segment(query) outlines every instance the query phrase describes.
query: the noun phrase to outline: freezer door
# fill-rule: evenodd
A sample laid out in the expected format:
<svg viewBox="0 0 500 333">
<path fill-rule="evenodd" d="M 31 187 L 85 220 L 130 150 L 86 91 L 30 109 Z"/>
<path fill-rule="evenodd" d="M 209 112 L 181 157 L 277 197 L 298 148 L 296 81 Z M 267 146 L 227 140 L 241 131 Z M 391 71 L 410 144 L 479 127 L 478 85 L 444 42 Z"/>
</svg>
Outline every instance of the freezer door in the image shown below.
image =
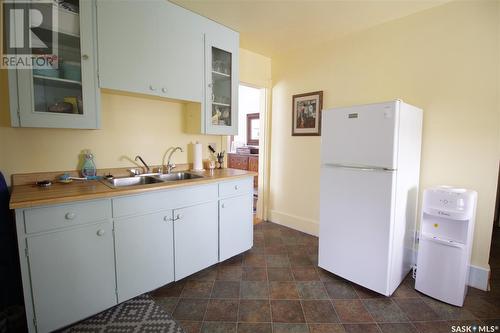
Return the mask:
<svg viewBox="0 0 500 333">
<path fill-rule="evenodd" d="M 393 169 L 397 169 L 397 137 L 399 100 L 391 102 L 326 110 L 322 111 L 322 125 L 321 152 L 322 164 L 336 164 L 379 167 Z"/>
<path fill-rule="evenodd" d="M 319 266 L 348 280 L 385 295 L 389 297 L 388 284 L 388 270 L 390 261 L 389 257 L 393 219 L 393 197 L 396 172 L 379 170 L 366 171 L 358 169 L 323 167 L 321 171 L 320 204 L 319 261 Z"/>
</svg>

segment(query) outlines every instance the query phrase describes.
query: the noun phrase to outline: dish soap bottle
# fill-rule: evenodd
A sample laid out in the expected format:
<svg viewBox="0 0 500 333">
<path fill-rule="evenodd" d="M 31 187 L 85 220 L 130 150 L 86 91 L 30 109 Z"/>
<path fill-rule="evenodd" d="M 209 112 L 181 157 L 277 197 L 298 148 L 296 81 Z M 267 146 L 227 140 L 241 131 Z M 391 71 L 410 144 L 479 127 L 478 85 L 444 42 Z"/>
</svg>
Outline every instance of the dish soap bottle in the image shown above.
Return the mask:
<svg viewBox="0 0 500 333">
<path fill-rule="evenodd" d="M 94 160 L 93 154 L 88 149 L 84 154 L 84 160 L 81 171 L 83 177 L 88 178 L 94 178 L 96 175 L 96 166 Z"/>
</svg>

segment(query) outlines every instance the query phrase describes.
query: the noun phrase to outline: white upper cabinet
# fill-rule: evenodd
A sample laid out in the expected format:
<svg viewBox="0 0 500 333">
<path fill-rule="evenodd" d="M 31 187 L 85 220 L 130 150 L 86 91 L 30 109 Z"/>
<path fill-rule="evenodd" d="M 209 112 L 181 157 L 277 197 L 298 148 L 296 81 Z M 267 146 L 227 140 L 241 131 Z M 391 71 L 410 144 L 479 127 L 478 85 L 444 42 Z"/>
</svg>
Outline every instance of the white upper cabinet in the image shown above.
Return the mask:
<svg viewBox="0 0 500 333">
<path fill-rule="evenodd" d="M 58 25 L 54 27 L 42 25 L 36 28 L 38 35 L 57 33 L 57 44 L 53 43 L 54 48 L 58 51 L 58 62 L 48 63 L 41 67 L 30 69 L 15 69 L 9 70 L 9 85 L 11 116 L 11 123 L 13 127 L 77 128 L 86 129 L 94 129 L 100 127 L 100 96 L 97 81 L 96 19 L 95 1 L 82 0 L 75 3 L 71 11 L 56 4 L 46 4 L 46 6 L 53 6 L 58 15 Z"/>
<path fill-rule="evenodd" d="M 106 88 L 139 93 L 156 94 L 158 90 L 157 82 L 155 82 L 155 67 L 158 63 L 158 41 L 156 8 L 161 1 L 139 1 L 99 0 L 97 4 L 98 20 L 99 76 L 99 84 L 100 88 Z"/>
<path fill-rule="evenodd" d="M 156 42 L 158 43 L 160 59 L 158 59 L 157 75 L 159 75 L 159 86 L 161 93 L 173 98 L 189 101 L 201 102 L 203 99 L 203 79 L 204 59 L 203 55 L 204 49 L 204 35 L 201 29 L 197 15 L 180 7 L 167 2 L 165 5 L 165 10 L 158 11 L 159 19 L 159 31 Z"/>
<path fill-rule="evenodd" d="M 224 135 L 236 135 L 238 128 L 239 34 L 226 27 L 165 0 L 150 0 L 146 1 L 128 0 L 98 0 L 97 6 L 98 20 L 99 84 L 101 88 L 158 96 L 179 100 L 200 103 L 195 109 L 196 117 L 192 126 L 193 132 Z"/>
<path fill-rule="evenodd" d="M 203 33 L 200 26 L 196 21 L 196 15 L 182 8 L 163 0 L 138 1 L 134 0 L 99 0 L 97 8 L 98 12 L 98 35 L 99 57 L 99 86 L 103 88 L 146 94 L 188 101 L 201 102 L 203 98 Z"/>
<path fill-rule="evenodd" d="M 234 32 L 210 22 L 205 37 L 205 72 L 206 90 L 204 112 L 204 133 L 209 134 L 236 135 L 238 131 L 238 93 L 239 77 L 238 72 L 239 60 L 239 35 Z"/>
</svg>

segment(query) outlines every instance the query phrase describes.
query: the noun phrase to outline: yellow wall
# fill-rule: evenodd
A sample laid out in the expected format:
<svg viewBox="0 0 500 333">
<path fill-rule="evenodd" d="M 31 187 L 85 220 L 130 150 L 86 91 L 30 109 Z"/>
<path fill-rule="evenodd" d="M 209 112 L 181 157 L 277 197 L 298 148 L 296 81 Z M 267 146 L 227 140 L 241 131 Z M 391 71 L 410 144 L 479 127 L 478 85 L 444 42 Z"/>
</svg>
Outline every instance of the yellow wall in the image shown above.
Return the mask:
<svg viewBox="0 0 500 333">
<path fill-rule="evenodd" d="M 0 70 L 0 168 L 9 183 L 11 174 L 29 172 L 69 170 L 77 169 L 78 155 L 82 149 L 91 149 L 94 154 L 98 168 L 119 167 L 126 167 L 135 165 L 128 159 L 133 159 L 137 154 L 141 155 L 147 163 L 157 165 L 161 163 L 166 149 L 173 145 L 187 148 L 189 143 L 197 140 L 205 144 L 214 143 L 221 149 L 223 141 L 221 136 L 196 135 L 184 132 L 186 118 L 184 104 L 155 98 L 119 94 L 106 92 L 101 95 L 102 128 L 98 130 L 11 128 L 10 121 L 7 74 L 6 70 Z M 270 79 L 270 69 L 260 55 L 241 49 L 242 57 L 240 63 L 242 78 L 256 84 Z M 177 163 L 191 162 L 188 148 L 183 153 L 176 152 L 172 160 Z M 207 155 L 207 149 L 203 149 L 203 153 Z"/>
<path fill-rule="evenodd" d="M 319 210 L 319 189 L 320 137 L 291 137 L 291 99 L 293 94 L 324 90 L 324 108 L 383 101 L 399 98 L 424 109 L 423 147 L 421 165 L 421 189 L 438 184 L 458 185 L 477 190 L 479 199 L 472 264 L 487 268 L 492 225 L 500 147 L 499 66 L 499 3 L 495 1 L 483 2 L 465 2 L 457 1 L 372 28 L 329 44 L 273 58 L 273 97 L 270 208 L 269 216 L 271 220 L 315 234 L 318 230 Z"/>
</svg>

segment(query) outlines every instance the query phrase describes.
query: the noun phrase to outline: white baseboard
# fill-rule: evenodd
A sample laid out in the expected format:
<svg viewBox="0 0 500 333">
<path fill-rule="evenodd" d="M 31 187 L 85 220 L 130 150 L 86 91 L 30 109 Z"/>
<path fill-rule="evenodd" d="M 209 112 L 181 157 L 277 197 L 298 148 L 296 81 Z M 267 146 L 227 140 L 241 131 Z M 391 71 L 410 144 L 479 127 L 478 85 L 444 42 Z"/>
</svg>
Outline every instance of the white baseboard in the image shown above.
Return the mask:
<svg viewBox="0 0 500 333">
<path fill-rule="evenodd" d="M 311 235 L 318 236 L 319 234 L 319 222 L 314 220 L 273 210 L 269 210 L 268 219 L 271 222 L 285 226 Z M 470 265 L 469 277 L 469 281 L 468 285 L 475 288 L 487 291 L 490 272 L 489 267 L 485 268 L 473 265 Z M 413 257 L 414 259 L 414 263 L 416 263 L 417 254 L 415 250 Z"/>
<path fill-rule="evenodd" d="M 488 291 L 489 287 L 488 282 L 489 282 L 490 268 L 485 268 L 473 265 L 470 265 L 469 276 L 469 280 L 468 285 L 472 287 L 486 291 Z"/>
<path fill-rule="evenodd" d="M 268 215 L 268 221 L 285 226 L 314 236 L 319 236 L 319 222 L 314 220 L 301 217 L 280 212 L 273 210 L 269 210 Z"/>
</svg>

